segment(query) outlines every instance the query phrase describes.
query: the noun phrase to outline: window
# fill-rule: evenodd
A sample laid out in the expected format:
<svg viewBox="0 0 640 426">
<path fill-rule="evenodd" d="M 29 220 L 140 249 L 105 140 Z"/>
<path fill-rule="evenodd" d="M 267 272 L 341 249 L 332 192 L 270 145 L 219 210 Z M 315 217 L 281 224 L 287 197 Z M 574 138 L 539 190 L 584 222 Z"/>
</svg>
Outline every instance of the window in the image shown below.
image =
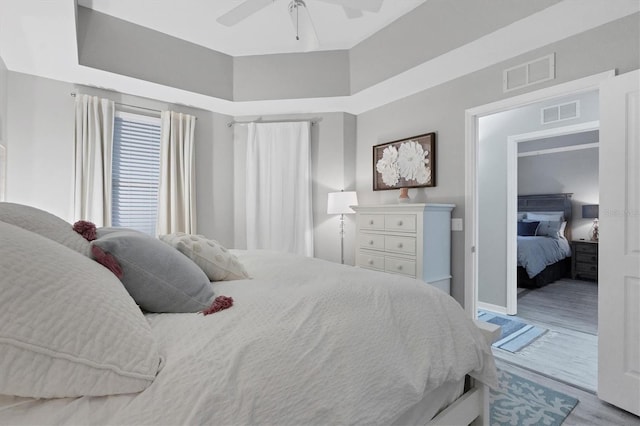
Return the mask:
<svg viewBox="0 0 640 426">
<path fill-rule="evenodd" d="M 113 144 L 112 187 L 112 226 L 117 227 L 125 227 L 135 229 L 146 233 L 155 236 L 158 204 L 158 191 L 160 171 L 160 143 L 161 123 L 159 118 L 121 112 L 117 111 L 115 119 Z"/>
</svg>

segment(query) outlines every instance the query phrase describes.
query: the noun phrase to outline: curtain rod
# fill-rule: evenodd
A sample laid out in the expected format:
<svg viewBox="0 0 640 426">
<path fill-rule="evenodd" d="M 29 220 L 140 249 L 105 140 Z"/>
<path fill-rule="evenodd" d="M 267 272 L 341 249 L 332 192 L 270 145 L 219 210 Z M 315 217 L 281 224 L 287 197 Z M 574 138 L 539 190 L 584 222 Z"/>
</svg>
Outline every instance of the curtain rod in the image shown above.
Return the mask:
<svg viewBox="0 0 640 426">
<path fill-rule="evenodd" d="M 272 120 L 274 121 L 266 120 L 262 120 L 260 117 L 259 119 L 250 121 L 233 121 L 227 122 L 227 127 L 231 127 L 236 124 L 240 124 L 261 123 L 275 123 L 298 122 L 309 122 L 311 126 L 317 125 L 318 121 L 319 120 L 312 120 L 314 119 L 308 120 L 309 119 L 301 120 Z"/>
<path fill-rule="evenodd" d="M 160 114 L 161 110 L 143 107 L 124 103 L 114 102 L 117 105 L 122 106 L 139 109 L 150 111 Z M 72 97 L 76 97 L 76 93 L 74 92 L 69 93 Z"/>
</svg>

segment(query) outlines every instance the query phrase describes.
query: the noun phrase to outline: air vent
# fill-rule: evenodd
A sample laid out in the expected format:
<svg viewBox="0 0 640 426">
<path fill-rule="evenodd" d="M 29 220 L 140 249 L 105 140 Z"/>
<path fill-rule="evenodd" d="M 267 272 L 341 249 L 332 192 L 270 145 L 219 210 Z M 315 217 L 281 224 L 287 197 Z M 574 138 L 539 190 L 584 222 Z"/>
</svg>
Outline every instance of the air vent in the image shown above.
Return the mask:
<svg viewBox="0 0 640 426">
<path fill-rule="evenodd" d="M 551 54 L 508 69 L 503 71 L 503 90 L 506 92 L 551 80 L 555 78 L 555 54 Z"/>
<path fill-rule="evenodd" d="M 580 115 L 580 101 L 574 101 L 572 102 L 564 103 L 550 106 L 541 109 L 541 124 L 548 124 L 556 122 L 578 118 Z"/>
</svg>

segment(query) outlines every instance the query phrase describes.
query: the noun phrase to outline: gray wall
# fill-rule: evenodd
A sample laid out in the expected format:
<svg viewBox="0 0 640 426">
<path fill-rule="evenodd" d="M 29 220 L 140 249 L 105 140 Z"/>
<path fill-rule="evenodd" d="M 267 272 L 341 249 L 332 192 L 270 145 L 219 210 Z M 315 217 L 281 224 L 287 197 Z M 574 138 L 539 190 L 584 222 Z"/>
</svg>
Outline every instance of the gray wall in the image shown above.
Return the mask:
<svg viewBox="0 0 640 426">
<path fill-rule="evenodd" d="M 589 239 L 589 233 L 592 223 L 592 219 L 583 219 L 581 215 L 582 204 L 599 204 L 599 162 L 598 147 L 580 150 L 523 157 L 518 158 L 518 194 L 572 193 L 572 206 L 571 235 L 572 239 Z"/>
<path fill-rule="evenodd" d="M 358 116 L 357 139 L 356 186 L 362 203 L 395 203 L 398 191 L 372 191 L 372 145 L 433 131 L 437 132 L 437 187 L 410 190 L 410 195 L 418 201 L 456 203 L 452 217 L 463 217 L 465 201 L 465 110 L 519 94 L 524 91 L 502 93 L 502 70 L 552 52 L 556 53 L 556 79 L 527 89 L 534 90 L 612 69 L 622 73 L 639 68 L 640 37 L 638 23 L 639 15 L 635 14 L 628 17 L 536 50 L 524 54 L 501 63 L 365 113 Z M 464 298 L 464 232 L 452 232 L 452 295 L 462 303 Z"/>
<path fill-rule="evenodd" d="M 351 78 L 351 92 L 355 93 L 425 62 L 506 25 L 560 1 L 558 0 L 539 0 L 534 2 L 525 0 L 479 0 L 469 1 L 429 0 L 357 45 L 350 50 Z M 481 19 L 488 11 L 492 11 L 489 19 Z"/>
<path fill-rule="evenodd" d="M 350 94 L 348 51 L 323 51 L 319 52 L 234 57 L 233 96 L 236 101 L 276 99 L 314 98 L 319 97 L 344 96 Z"/>
<path fill-rule="evenodd" d="M 198 120 L 196 126 L 196 159 L 197 215 L 198 231 L 231 247 L 233 240 L 232 191 L 230 161 L 232 146 L 232 140 L 224 125 L 231 118 L 219 114 L 88 87 L 78 87 L 69 83 L 13 72 L 8 72 L 9 93 L 8 102 L 10 109 L 7 125 L 8 139 L 12 141 L 8 166 L 7 187 L 7 200 L 30 205 L 44 209 L 68 221 L 73 223 L 74 117 L 74 99 L 69 93 L 74 92 L 107 97 L 117 102 L 155 109 L 169 109 L 195 115 Z"/>
<path fill-rule="evenodd" d="M 8 96 L 7 92 L 8 86 L 8 71 L 2 57 L 0 57 L 0 146 L 5 149 L 5 154 L 6 156 L 7 143 L 7 104 Z M 0 159 L 0 201 L 4 201 L 6 172 L 6 157 Z"/>
<path fill-rule="evenodd" d="M 8 88 L 8 71 L 2 57 L 0 57 L 0 145 L 4 145 L 6 148 L 7 142 L 7 132 L 6 128 L 7 118 L 7 102 L 8 96 L 7 92 Z"/>
<path fill-rule="evenodd" d="M 233 98 L 233 58 L 229 56 L 177 38 L 83 7 L 78 7 L 77 24 L 78 59 L 80 64 L 169 86 L 229 100 Z"/>
</svg>

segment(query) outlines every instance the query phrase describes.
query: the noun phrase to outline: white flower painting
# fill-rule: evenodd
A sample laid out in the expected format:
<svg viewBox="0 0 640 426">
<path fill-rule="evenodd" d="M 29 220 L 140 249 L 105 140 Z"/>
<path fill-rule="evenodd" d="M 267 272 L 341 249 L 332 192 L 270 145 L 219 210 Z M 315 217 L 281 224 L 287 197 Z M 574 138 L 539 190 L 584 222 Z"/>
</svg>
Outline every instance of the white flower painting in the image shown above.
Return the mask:
<svg viewBox="0 0 640 426">
<path fill-rule="evenodd" d="M 397 142 L 374 147 L 374 156 L 377 149 L 382 149 L 382 156 L 378 153 L 376 165 L 377 177 L 381 179 L 381 183 L 390 188 L 377 188 L 374 182 L 374 189 L 386 189 L 404 187 L 427 186 L 434 186 L 432 168 L 432 151 L 435 144 L 435 133 L 420 136 Z"/>
</svg>

